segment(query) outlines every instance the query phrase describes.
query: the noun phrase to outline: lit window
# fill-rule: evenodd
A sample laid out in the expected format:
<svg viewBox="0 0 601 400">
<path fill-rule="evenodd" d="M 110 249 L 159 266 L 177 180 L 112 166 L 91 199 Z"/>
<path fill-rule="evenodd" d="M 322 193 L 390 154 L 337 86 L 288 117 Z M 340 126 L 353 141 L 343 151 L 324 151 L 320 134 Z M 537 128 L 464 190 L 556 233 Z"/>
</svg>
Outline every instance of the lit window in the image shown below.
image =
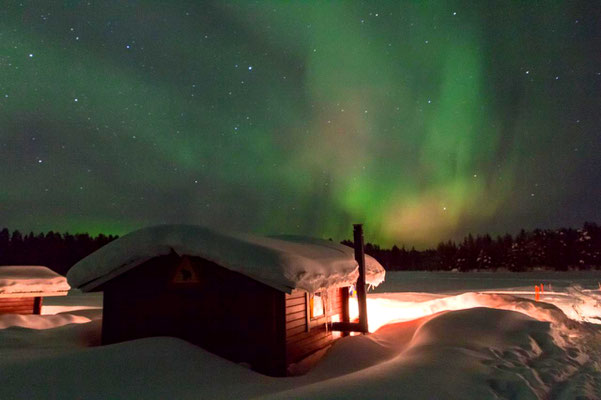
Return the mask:
<svg viewBox="0 0 601 400">
<path fill-rule="evenodd" d="M 318 292 L 310 296 L 310 315 L 311 319 L 320 317 L 324 315 L 324 304 L 322 294 Z"/>
</svg>

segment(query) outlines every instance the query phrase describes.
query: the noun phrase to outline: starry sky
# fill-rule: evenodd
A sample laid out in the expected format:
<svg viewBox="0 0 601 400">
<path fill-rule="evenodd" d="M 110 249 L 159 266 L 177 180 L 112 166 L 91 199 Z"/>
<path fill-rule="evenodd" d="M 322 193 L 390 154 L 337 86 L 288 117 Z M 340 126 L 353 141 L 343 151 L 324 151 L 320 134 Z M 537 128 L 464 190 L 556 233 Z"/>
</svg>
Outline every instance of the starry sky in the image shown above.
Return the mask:
<svg viewBox="0 0 601 400">
<path fill-rule="evenodd" d="M 365 222 L 366 239 L 383 245 L 428 246 L 469 233 L 515 233 L 521 228 L 579 227 L 585 220 L 601 222 L 601 8 L 596 1 L 372 1 L 368 2 L 246 1 L 178 1 L 74 0 L 8 1 L 0 10 L 0 225 L 11 229 L 122 234 L 145 225 L 164 223 L 191 223 L 259 233 L 296 233 L 340 240 L 352 236 L 352 223 Z"/>
</svg>

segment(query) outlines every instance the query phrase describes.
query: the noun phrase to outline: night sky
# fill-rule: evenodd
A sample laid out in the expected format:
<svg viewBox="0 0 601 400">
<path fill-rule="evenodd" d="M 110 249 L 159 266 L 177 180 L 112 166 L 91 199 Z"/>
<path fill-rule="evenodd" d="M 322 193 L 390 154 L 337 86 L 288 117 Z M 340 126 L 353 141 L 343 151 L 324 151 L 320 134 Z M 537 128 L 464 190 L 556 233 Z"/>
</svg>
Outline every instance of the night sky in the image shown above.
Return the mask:
<svg viewBox="0 0 601 400">
<path fill-rule="evenodd" d="M 486 1 L 292 2 L 110 1 L 6 1 L 0 10 L 0 225 L 19 230 L 122 233 L 154 223 L 190 223 L 261 233 L 293 233 L 340 239 L 352 237 L 352 223 L 366 223 L 366 239 L 385 245 L 425 246 L 469 233 L 515 233 L 521 228 L 579 227 L 585 220 L 601 222 L 601 7 L 598 1 Z"/>
</svg>

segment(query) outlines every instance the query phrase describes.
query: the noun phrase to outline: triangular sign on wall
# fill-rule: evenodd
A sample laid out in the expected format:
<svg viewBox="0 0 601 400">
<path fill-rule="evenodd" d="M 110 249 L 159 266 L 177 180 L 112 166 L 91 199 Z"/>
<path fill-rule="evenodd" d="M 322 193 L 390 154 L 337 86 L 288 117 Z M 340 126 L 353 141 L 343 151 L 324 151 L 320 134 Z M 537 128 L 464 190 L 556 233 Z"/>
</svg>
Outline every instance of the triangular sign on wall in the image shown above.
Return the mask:
<svg viewBox="0 0 601 400">
<path fill-rule="evenodd" d="M 201 283 L 200 274 L 198 268 L 191 264 L 189 258 L 184 257 L 176 269 L 172 282 L 175 283 L 187 284 L 194 283 Z"/>
</svg>

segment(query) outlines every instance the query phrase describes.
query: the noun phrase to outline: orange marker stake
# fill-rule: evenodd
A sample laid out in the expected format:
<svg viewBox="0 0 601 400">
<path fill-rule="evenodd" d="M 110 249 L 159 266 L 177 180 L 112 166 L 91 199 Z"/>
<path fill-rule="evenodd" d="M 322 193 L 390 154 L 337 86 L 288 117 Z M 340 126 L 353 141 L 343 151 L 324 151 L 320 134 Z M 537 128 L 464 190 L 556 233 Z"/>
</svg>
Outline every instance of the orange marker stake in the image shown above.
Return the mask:
<svg viewBox="0 0 601 400">
<path fill-rule="evenodd" d="M 540 296 L 539 289 L 539 288 L 536 284 L 535 287 L 535 301 L 539 301 Z"/>
<path fill-rule="evenodd" d="M 542 282 L 540 285 L 540 291 L 542 295 L 544 292 L 544 285 Z"/>
</svg>

